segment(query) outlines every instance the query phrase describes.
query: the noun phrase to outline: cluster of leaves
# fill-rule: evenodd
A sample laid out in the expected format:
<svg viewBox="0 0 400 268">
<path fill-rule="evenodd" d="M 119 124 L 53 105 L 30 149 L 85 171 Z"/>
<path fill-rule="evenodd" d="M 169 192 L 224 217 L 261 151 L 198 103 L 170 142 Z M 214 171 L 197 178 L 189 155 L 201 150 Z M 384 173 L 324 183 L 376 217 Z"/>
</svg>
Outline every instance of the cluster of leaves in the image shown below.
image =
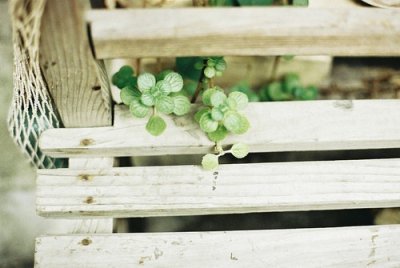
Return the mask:
<svg viewBox="0 0 400 268">
<path fill-rule="evenodd" d="M 249 128 L 250 124 L 246 117 L 238 111 L 245 109 L 248 103 L 248 99 L 246 95 L 240 92 L 232 92 L 227 97 L 221 88 L 214 87 L 206 90 L 201 97 L 204 105 L 195 115 L 195 120 L 199 123 L 200 127 L 207 135 L 210 140 L 216 142 L 222 141 L 227 135 L 230 132 L 234 134 L 244 134 Z"/>
<path fill-rule="evenodd" d="M 231 91 L 236 92 L 234 91 L 241 92 L 246 94 L 251 102 L 262 101 L 278 101 L 301 100 L 315 100 L 318 96 L 318 89 L 314 86 L 303 86 L 301 83 L 298 75 L 293 73 L 289 73 L 284 76 L 280 80 L 272 82 L 260 88 L 258 92 L 252 90 L 247 82 L 243 81 L 231 88 Z"/>
<path fill-rule="evenodd" d="M 282 5 L 288 1 L 276 0 L 209 0 L 209 4 L 212 6 L 265 6 L 278 5 Z M 308 4 L 308 0 L 292 0 L 288 3 L 295 6 L 307 6 Z"/>
<path fill-rule="evenodd" d="M 162 117 L 158 115 L 158 112 L 165 114 L 174 114 L 180 116 L 189 112 L 190 108 L 190 100 L 185 96 L 179 94 L 183 87 L 183 80 L 180 74 L 167 70 L 162 72 L 156 76 L 149 73 L 140 74 L 137 78 L 133 74 L 133 69 L 129 66 L 122 66 L 118 72 L 113 75 L 112 79 L 112 83 L 121 89 L 120 94 L 122 102 L 129 107 L 131 114 L 136 117 L 141 118 L 147 117 L 152 110 L 152 115 L 150 116 L 145 129 L 152 135 L 157 136 L 163 133 L 166 128 L 166 123 Z"/>
<path fill-rule="evenodd" d="M 208 57 L 206 58 L 186 58 L 186 60 L 194 65 L 189 68 L 190 72 L 188 72 L 189 76 L 194 74 L 194 70 L 199 70 L 199 79 L 203 86 L 202 101 L 203 106 L 201 106 L 195 115 L 195 119 L 198 123 L 200 127 L 207 135 L 210 140 L 216 143 L 217 154 L 208 154 L 203 157 L 202 163 L 203 169 L 210 170 L 217 168 L 219 163 L 218 158 L 227 153 L 232 153 L 235 157 L 242 158 L 248 154 L 247 146 L 243 144 L 237 144 L 233 145 L 232 149 L 228 151 L 224 151 L 219 144 L 229 133 L 238 134 L 244 134 L 249 129 L 250 124 L 247 118 L 238 111 L 245 109 L 249 101 L 246 94 L 239 92 L 232 92 L 227 96 L 222 88 L 213 85 L 213 78 L 221 76 L 227 65 L 223 57 Z"/>
</svg>

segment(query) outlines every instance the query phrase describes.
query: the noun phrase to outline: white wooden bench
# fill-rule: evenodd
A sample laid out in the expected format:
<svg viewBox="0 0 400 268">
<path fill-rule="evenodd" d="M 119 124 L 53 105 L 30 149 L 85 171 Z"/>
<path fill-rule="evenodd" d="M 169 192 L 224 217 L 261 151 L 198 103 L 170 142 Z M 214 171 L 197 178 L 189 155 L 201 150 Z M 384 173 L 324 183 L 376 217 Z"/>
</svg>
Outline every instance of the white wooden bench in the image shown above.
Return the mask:
<svg viewBox="0 0 400 268">
<path fill-rule="evenodd" d="M 188 116 L 176 119 L 167 119 L 168 128 L 161 137 L 153 137 L 145 132 L 145 120 L 132 118 L 125 107 L 116 105 L 114 109 L 113 126 L 54 129 L 44 132 L 40 140 L 41 148 L 48 156 L 69 158 L 69 169 L 38 170 L 37 185 L 37 212 L 41 216 L 77 220 L 76 229 L 64 235 L 38 237 L 36 241 L 35 266 L 42 267 L 400 267 L 400 225 L 246 231 L 112 234 L 113 218 L 194 215 L 286 211 L 295 211 L 400 207 L 400 159 L 378 159 L 329 161 L 233 164 L 221 165 L 217 171 L 203 171 L 200 166 L 126 167 L 113 166 L 113 158 L 123 156 L 136 156 L 202 154 L 212 151 L 213 145 Z M 89 15 L 93 43 L 97 58 L 148 56 L 227 54 L 236 55 L 304 54 L 357 55 L 400 55 L 400 11 L 368 8 L 337 9 L 245 9 L 181 10 L 92 11 Z M 250 104 L 245 112 L 250 120 L 252 127 L 246 135 L 229 137 L 224 144 L 229 145 L 237 141 L 245 141 L 253 152 L 314 151 L 358 149 L 400 148 L 400 100 L 355 100 L 351 101 L 325 101 L 258 103 Z M 223 19 L 217 21 L 217 27 L 209 27 L 205 24 L 194 32 L 184 26 L 200 23 L 201 15 L 220 17 L 222 13 L 230 22 L 234 17 L 242 27 L 231 29 Z M 214 44 L 205 48 L 204 39 L 213 35 Z M 289 15 L 291 19 L 279 24 L 275 19 Z M 235 43 L 226 29 L 235 31 Z M 145 22 L 149 28 L 133 27 Z M 149 20 L 156 13 L 159 20 Z M 253 26 L 258 28 L 249 34 Z"/>
</svg>

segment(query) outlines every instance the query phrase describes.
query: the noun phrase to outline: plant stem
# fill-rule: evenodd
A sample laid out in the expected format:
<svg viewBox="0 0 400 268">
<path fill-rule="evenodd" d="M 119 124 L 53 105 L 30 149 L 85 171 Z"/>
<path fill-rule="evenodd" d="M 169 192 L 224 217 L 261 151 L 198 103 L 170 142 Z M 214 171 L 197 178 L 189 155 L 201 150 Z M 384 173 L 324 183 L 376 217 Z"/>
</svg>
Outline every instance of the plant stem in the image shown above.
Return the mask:
<svg viewBox="0 0 400 268">
<path fill-rule="evenodd" d="M 281 60 L 281 56 L 275 56 L 274 58 L 272 70 L 270 77 L 270 79 L 268 80 L 272 81 L 276 80 L 277 73 L 280 61 Z"/>
<path fill-rule="evenodd" d="M 204 65 L 201 71 L 201 72 L 197 86 L 195 91 L 192 97 L 191 102 L 191 103 L 195 103 L 201 91 L 203 84 L 203 79 L 205 78 L 204 71 L 207 66 L 207 62 L 208 61 L 204 60 Z"/>
</svg>

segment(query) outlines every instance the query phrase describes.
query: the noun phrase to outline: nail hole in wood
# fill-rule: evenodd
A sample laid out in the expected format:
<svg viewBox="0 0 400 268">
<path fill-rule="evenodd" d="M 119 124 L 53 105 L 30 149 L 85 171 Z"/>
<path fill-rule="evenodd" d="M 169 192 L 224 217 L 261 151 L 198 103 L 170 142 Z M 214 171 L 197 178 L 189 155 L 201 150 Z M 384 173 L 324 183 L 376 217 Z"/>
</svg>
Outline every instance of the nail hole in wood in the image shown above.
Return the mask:
<svg viewBox="0 0 400 268">
<path fill-rule="evenodd" d="M 87 246 L 93 242 L 88 238 L 86 238 L 82 240 L 81 243 L 82 245 Z"/>
<path fill-rule="evenodd" d="M 94 87 L 93 85 L 92 90 L 96 91 L 101 89 L 101 86 L 97 85 L 95 86 Z"/>
<path fill-rule="evenodd" d="M 94 140 L 92 139 L 85 138 L 87 139 L 83 139 L 80 141 L 80 145 L 82 146 L 86 146 L 90 145 L 94 143 Z"/>
<path fill-rule="evenodd" d="M 90 181 L 92 178 L 92 176 L 85 174 L 81 174 L 80 176 L 79 174 L 79 179 L 83 181 Z"/>
<path fill-rule="evenodd" d="M 84 202 L 88 204 L 90 204 L 94 203 L 94 198 L 91 196 L 89 196 L 89 198 L 88 196 Z"/>
</svg>

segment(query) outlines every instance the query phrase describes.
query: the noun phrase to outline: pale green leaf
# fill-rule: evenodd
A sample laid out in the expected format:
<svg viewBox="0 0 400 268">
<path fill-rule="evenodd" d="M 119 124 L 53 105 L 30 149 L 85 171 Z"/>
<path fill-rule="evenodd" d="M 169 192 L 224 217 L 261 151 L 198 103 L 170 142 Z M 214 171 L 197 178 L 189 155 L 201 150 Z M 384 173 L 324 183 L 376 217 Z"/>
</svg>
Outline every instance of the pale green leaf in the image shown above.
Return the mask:
<svg viewBox="0 0 400 268">
<path fill-rule="evenodd" d="M 207 133 L 212 132 L 213 132 L 217 129 L 218 125 L 218 122 L 213 120 L 210 113 L 206 113 L 202 115 L 199 122 L 200 127 L 203 131 Z"/>
<path fill-rule="evenodd" d="M 158 136 L 163 133 L 166 128 L 166 123 L 160 116 L 154 115 L 152 116 L 151 116 L 147 124 L 146 125 L 146 129 L 148 132 L 154 136 Z"/>
<path fill-rule="evenodd" d="M 208 133 L 207 134 L 208 138 L 212 141 L 217 142 L 222 141 L 227 136 L 228 132 L 228 131 L 223 125 L 219 125 L 216 131 Z"/>
<path fill-rule="evenodd" d="M 120 92 L 120 97 L 122 101 L 125 105 L 130 105 L 130 104 L 132 100 L 140 98 L 141 93 L 136 89 L 130 86 L 126 86 L 128 87 L 124 87 Z"/>
<path fill-rule="evenodd" d="M 237 158 L 243 158 L 247 156 L 249 152 L 248 145 L 243 143 L 237 143 L 232 146 L 231 151 L 232 155 L 236 157 Z"/>
<path fill-rule="evenodd" d="M 240 116 L 240 120 L 239 127 L 235 133 L 236 134 L 243 134 L 247 132 L 250 127 L 250 124 L 248 120 L 245 116 L 241 115 Z"/>
<path fill-rule="evenodd" d="M 181 96 L 177 96 L 173 97 L 174 107 L 173 113 L 179 116 L 186 114 L 190 111 L 190 109 L 191 105 L 189 100 L 187 97 L 180 95 Z"/>
<path fill-rule="evenodd" d="M 218 156 L 213 154 L 206 154 L 202 159 L 202 167 L 206 170 L 213 170 L 217 168 L 219 164 L 218 160 Z"/>
<path fill-rule="evenodd" d="M 144 73 L 140 75 L 139 74 L 137 81 L 138 86 L 139 90 L 143 92 L 144 91 L 150 89 L 155 86 L 156 82 L 156 79 L 153 74 L 148 73 Z"/>
<path fill-rule="evenodd" d="M 205 90 L 202 95 L 202 100 L 205 105 L 211 106 L 211 97 L 216 91 L 217 93 L 217 89 L 215 88 L 210 88 L 206 90 Z"/>
<path fill-rule="evenodd" d="M 224 118 L 223 123 L 226 128 L 226 129 L 235 134 L 240 131 L 241 117 L 242 116 L 238 113 L 234 111 L 229 111 L 225 114 Z"/>
<path fill-rule="evenodd" d="M 168 95 L 172 90 L 171 84 L 165 80 L 161 80 L 163 81 L 158 81 L 155 87 L 161 94 Z"/>
<path fill-rule="evenodd" d="M 142 103 L 147 106 L 153 106 L 155 103 L 155 99 L 153 95 L 151 94 L 149 90 L 145 90 L 147 91 L 144 91 L 140 98 Z"/>
<path fill-rule="evenodd" d="M 161 95 L 161 96 L 157 98 L 155 102 L 155 106 L 157 110 L 163 113 L 168 114 L 172 113 L 174 110 L 174 102 L 172 98 L 168 96 Z"/>
<path fill-rule="evenodd" d="M 215 107 L 211 109 L 211 115 L 213 120 L 218 121 L 222 120 L 224 118 L 224 114 L 219 108 Z"/>
<path fill-rule="evenodd" d="M 141 103 L 140 100 L 136 99 L 130 102 L 129 109 L 132 115 L 139 118 L 142 118 L 147 116 L 150 110 L 150 108 Z"/>
<path fill-rule="evenodd" d="M 180 91 L 183 87 L 183 80 L 181 75 L 175 72 L 171 72 L 165 76 L 164 81 L 167 81 L 170 85 L 170 91 L 172 92 L 176 92 Z"/>
<path fill-rule="evenodd" d="M 216 75 L 216 71 L 214 67 L 206 67 L 204 70 L 204 75 L 208 78 L 212 78 Z"/>
<path fill-rule="evenodd" d="M 222 104 L 223 104 L 227 97 L 226 96 L 222 91 L 216 91 L 211 95 L 210 100 L 212 106 L 217 107 Z"/>
<path fill-rule="evenodd" d="M 208 108 L 203 108 L 201 109 L 195 113 L 194 118 L 197 123 L 199 123 L 201 118 L 205 113 L 209 113 L 210 109 Z"/>
<path fill-rule="evenodd" d="M 237 92 L 237 91 L 235 92 L 231 92 L 228 97 L 229 101 L 235 102 L 235 105 L 236 109 L 240 110 L 244 109 L 247 105 L 248 103 L 248 99 L 247 95 L 241 92 Z"/>
</svg>

